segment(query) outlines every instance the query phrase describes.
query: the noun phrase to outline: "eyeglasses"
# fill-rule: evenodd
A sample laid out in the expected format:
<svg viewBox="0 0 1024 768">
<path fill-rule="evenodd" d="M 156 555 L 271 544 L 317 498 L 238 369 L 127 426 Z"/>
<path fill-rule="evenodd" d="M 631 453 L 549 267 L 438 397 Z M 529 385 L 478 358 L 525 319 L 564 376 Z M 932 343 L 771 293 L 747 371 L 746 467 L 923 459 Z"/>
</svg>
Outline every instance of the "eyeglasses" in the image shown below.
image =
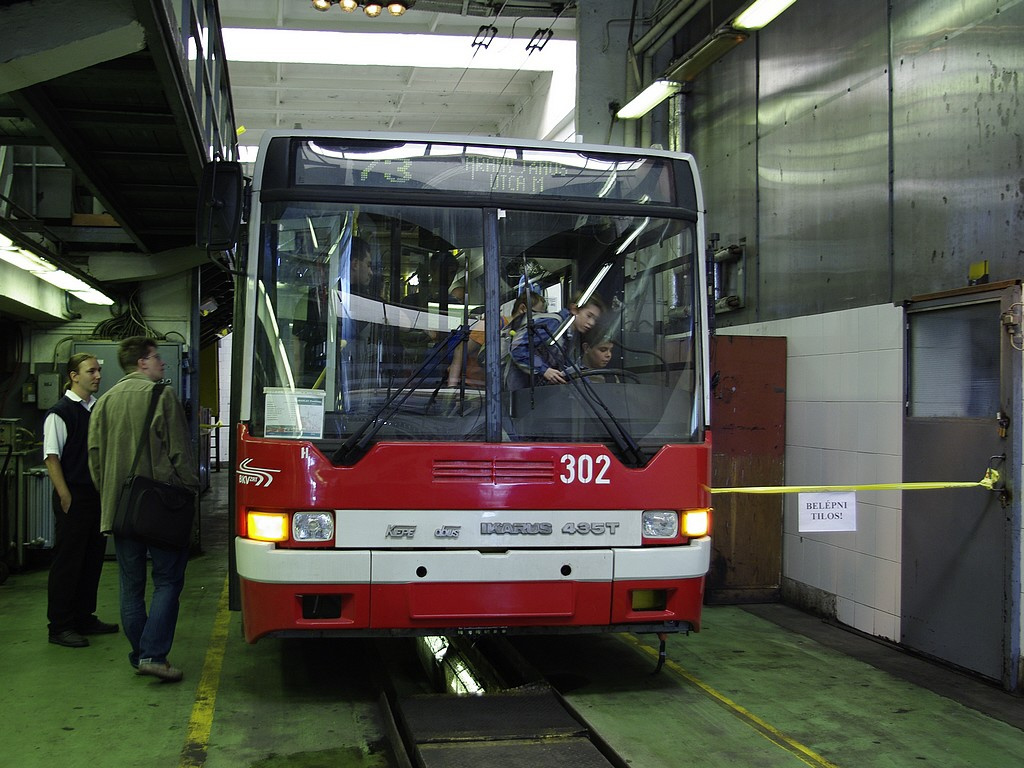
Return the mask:
<svg viewBox="0 0 1024 768">
<path fill-rule="evenodd" d="M 154 359 L 162 360 L 162 359 L 159 353 L 153 353 L 151 354 L 143 357 L 142 360 Z"/>
</svg>

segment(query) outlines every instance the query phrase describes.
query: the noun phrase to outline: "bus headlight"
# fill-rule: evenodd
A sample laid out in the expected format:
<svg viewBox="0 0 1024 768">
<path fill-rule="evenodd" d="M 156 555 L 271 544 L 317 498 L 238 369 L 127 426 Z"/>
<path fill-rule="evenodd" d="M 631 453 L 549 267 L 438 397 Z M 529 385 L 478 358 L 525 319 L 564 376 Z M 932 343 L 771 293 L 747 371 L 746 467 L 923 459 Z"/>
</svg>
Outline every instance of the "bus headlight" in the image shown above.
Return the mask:
<svg viewBox="0 0 1024 768">
<path fill-rule="evenodd" d="M 678 535 L 679 529 L 678 513 L 672 510 L 644 510 L 642 518 L 642 535 L 646 538 L 663 538 L 667 539 L 674 538 Z"/>
<path fill-rule="evenodd" d="M 333 514 L 329 512 L 298 512 L 294 513 L 292 520 L 292 536 L 295 541 L 328 541 L 334 538 L 334 521 Z"/>
<path fill-rule="evenodd" d="M 285 513 L 278 513 L 255 511 L 248 511 L 247 516 L 247 535 L 250 539 L 273 542 L 286 541 L 288 537 L 287 526 L 289 516 Z"/>
</svg>

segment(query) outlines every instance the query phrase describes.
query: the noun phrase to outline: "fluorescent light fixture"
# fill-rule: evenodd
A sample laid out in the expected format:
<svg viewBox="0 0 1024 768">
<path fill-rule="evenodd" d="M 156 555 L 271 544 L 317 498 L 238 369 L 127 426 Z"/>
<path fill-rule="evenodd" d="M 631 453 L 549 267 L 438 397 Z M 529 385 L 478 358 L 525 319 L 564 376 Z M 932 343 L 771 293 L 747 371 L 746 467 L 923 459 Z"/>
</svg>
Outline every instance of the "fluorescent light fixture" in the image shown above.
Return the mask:
<svg viewBox="0 0 1024 768">
<path fill-rule="evenodd" d="M 38 276 L 48 272 L 53 272 L 57 270 L 55 266 L 41 259 L 30 252 L 20 249 L 8 250 L 10 249 L 0 250 L 0 259 L 24 271 L 29 272 Z"/>
<path fill-rule="evenodd" d="M 114 301 L 78 277 L 62 270 L 56 265 L 32 252 L 17 246 L 6 236 L 0 235 L 0 259 L 60 289 L 68 292 L 85 302 L 100 305 L 112 305 Z"/>
<path fill-rule="evenodd" d="M 681 83 L 668 79 L 660 79 L 653 82 L 616 112 L 616 117 L 620 119 L 637 119 L 642 117 L 663 101 L 681 89 Z"/>
<path fill-rule="evenodd" d="M 789 7 L 796 0 L 756 0 L 736 17 L 732 23 L 733 27 L 744 30 L 757 30 L 764 27 Z"/>
<path fill-rule="evenodd" d="M 692 81 L 701 72 L 714 63 L 730 50 L 747 39 L 748 35 L 742 32 L 728 31 L 719 31 L 685 55 L 678 62 L 671 65 L 664 78 L 682 83 Z"/>
<path fill-rule="evenodd" d="M 65 291 L 81 291 L 91 288 L 85 282 L 71 274 L 58 270 L 53 271 L 39 272 L 35 273 L 37 277 Z"/>
<path fill-rule="evenodd" d="M 74 290 L 68 291 L 73 295 L 80 300 L 87 303 L 97 305 L 109 305 L 114 304 L 112 300 L 104 294 L 97 290 L 88 288 L 81 290 Z"/>
<path fill-rule="evenodd" d="M 606 262 L 601 267 L 595 277 L 589 285 L 580 295 L 576 305 L 579 308 L 586 306 L 587 302 L 591 299 L 600 284 L 613 266 L 613 262 Z M 574 321 L 575 315 L 571 313 L 562 323 L 554 335 L 548 342 L 548 346 L 553 346 L 567 331 Z"/>
<path fill-rule="evenodd" d="M 650 218 L 648 217 L 643 220 L 626 238 L 619 247 L 615 251 L 616 255 L 622 254 L 630 245 L 646 228 L 650 222 Z"/>
</svg>

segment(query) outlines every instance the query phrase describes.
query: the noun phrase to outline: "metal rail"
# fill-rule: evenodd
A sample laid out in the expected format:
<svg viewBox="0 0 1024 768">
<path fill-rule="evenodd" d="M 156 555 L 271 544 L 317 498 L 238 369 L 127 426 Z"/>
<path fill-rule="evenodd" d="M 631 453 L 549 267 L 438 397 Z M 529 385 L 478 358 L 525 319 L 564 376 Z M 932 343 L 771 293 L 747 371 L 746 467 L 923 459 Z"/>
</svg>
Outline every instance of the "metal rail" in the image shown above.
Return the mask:
<svg viewBox="0 0 1024 768">
<path fill-rule="evenodd" d="M 580 715 L 502 637 L 480 638 L 434 638 L 424 653 L 428 681 L 419 688 L 416 683 L 392 674 L 382 683 L 381 703 L 385 727 L 398 765 L 421 768 L 453 768 L 486 765 L 574 768 L 625 768 L 626 764 Z M 380 667 L 393 672 L 398 666 L 386 663 Z M 437 690 L 462 690 L 462 695 Z"/>
</svg>

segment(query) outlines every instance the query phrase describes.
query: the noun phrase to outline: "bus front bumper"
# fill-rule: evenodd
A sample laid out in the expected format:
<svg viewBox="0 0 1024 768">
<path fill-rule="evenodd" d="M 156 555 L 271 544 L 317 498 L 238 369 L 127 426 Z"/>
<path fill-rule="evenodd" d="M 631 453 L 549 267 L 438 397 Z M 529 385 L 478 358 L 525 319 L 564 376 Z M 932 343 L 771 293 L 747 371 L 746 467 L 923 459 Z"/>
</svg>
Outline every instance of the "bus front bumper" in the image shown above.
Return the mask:
<svg viewBox="0 0 1024 768">
<path fill-rule="evenodd" d="M 543 628 L 554 632 L 592 628 L 596 631 L 619 625 L 673 625 L 698 631 L 705 576 L 710 562 L 710 538 L 705 537 L 681 546 L 607 549 L 524 549 L 495 552 L 472 550 L 364 550 L 278 549 L 275 544 L 236 538 L 236 550 L 245 636 L 248 643 L 270 634 L 390 634 L 428 630 L 509 629 Z"/>
</svg>

